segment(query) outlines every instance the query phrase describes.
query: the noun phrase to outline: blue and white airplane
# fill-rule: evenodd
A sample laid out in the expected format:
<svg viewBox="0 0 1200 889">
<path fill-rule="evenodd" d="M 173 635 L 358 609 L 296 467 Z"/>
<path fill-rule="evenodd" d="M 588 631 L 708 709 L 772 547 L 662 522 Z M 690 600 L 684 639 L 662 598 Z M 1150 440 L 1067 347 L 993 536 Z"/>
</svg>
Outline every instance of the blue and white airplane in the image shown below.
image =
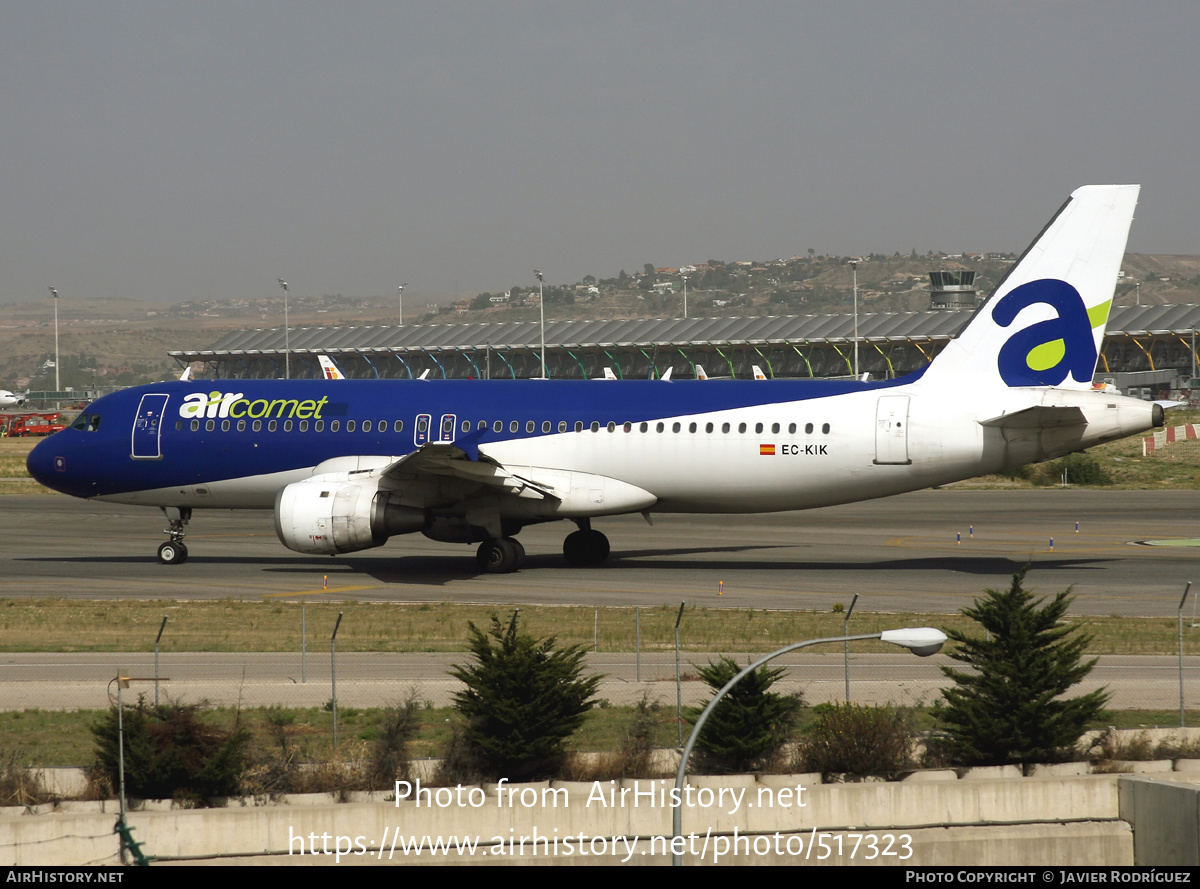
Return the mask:
<svg viewBox="0 0 1200 889">
<path fill-rule="evenodd" d="M 478 544 L 477 563 L 485 572 L 511 572 L 523 565 L 524 551 L 516 536 L 526 525 L 564 519 L 577 525 L 562 547 L 570 564 L 596 565 L 608 558 L 609 544 L 592 519 L 636 513 L 746 513 L 805 509 L 881 497 L 1042 461 L 1163 425 L 1163 407 L 1094 388 L 1092 380 L 1138 193 L 1138 186 L 1085 186 L 1073 194 L 963 330 L 923 371 L 896 380 L 676 381 L 379 381 L 181 380 L 124 390 L 96 401 L 67 429 L 39 444 L 28 457 L 29 472 L 47 487 L 78 497 L 159 507 L 167 514 L 169 539 L 157 551 L 164 564 L 185 561 L 184 530 L 195 508 L 272 509 L 280 541 L 298 553 L 338 554 L 378 547 L 395 535 L 420 532 L 434 540 Z"/>
</svg>

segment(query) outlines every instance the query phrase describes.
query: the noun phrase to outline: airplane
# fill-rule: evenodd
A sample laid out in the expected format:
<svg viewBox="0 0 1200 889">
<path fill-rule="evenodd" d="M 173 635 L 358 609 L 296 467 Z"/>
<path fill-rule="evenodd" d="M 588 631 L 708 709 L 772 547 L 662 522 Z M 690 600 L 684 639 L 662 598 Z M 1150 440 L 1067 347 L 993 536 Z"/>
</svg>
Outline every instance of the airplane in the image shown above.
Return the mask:
<svg viewBox="0 0 1200 889">
<path fill-rule="evenodd" d="M 0 408 L 5 407 L 22 406 L 26 400 L 25 396 L 18 395 L 8 390 L 0 390 Z"/>
<path fill-rule="evenodd" d="M 591 523 L 608 515 L 669 513 L 755 513 L 813 508 L 888 496 L 1042 461 L 1164 425 L 1164 406 L 1093 388 L 1093 376 L 1140 187 L 1108 185 L 1078 188 L 960 332 L 924 369 L 899 379 L 630 381 L 597 387 L 592 381 L 227 380 L 166 382 L 112 393 L 91 404 L 69 428 L 40 443 L 27 458 L 28 471 L 44 485 L 77 497 L 162 508 L 169 522 L 158 559 L 171 565 L 186 561 L 185 528 L 196 508 L 270 509 L 282 544 L 300 553 L 332 555 L 376 548 L 393 536 L 419 532 L 437 541 L 477 544 L 476 562 L 483 573 L 507 573 L 522 567 L 525 552 L 516 535 L 527 525 L 565 519 L 577 527 L 564 538 L 563 554 L 571 565 L 599 565 L 609 556 L 609 539 Z"/>
</svg>

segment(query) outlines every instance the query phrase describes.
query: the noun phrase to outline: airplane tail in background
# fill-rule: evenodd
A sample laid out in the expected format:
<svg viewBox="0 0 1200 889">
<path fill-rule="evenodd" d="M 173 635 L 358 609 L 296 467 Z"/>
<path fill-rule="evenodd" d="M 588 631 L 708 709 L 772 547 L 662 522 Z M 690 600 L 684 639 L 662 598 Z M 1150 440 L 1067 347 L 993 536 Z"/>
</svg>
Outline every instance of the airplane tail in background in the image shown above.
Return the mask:
<svg viewBox="0 0 1200 889">
<path fill-rule="evenodd" d="M 318 358 L 323 373 L 323 377 L 328 380 L 342 380 L 346 379 L 344 375 L 340 370 L 332 359 L 322 353 Z"/>
<path fill-rule="evenodd" d="M 1090 390 L 1140 187 L 1136 185 L 1093 185 L 1077 189 L 961 331 L 931 363 L 922 380 L 992 387 L 1049 387 Z"/>
</svg>

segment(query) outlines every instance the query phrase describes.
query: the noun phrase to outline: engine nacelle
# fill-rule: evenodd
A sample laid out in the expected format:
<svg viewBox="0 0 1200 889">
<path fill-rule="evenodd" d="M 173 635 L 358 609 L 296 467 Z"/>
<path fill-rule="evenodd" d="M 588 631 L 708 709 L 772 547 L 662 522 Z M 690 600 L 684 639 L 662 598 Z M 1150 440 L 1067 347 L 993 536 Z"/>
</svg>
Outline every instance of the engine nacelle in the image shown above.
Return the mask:
<svg viewBox="0 0 1200 889">
<path fill-rule="evenodd" d="M 425 511 L 392 503 L 393 492 L 378 490 L 378 479 L 369 477 L 349 481 L 344 474 L 335 474 L 334 478 L 318 476 L 286 486 L 277 495 L 274 513 L 277 535 L 283 544 L 294 551 L 311 554 L 332 554 L 353 552 L 380 546 L 392 535 L 424 530 L 429 523 Z"/>
</svg>

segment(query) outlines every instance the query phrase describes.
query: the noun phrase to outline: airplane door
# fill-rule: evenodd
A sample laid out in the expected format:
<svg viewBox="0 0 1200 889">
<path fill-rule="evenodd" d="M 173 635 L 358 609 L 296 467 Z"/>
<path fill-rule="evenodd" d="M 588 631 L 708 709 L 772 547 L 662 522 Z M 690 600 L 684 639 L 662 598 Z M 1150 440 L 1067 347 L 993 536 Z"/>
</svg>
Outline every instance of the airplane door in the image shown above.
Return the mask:
<svg viewBox="0 0 1200 889">
<path fill-rule="evenodd" d="M 418 414 L 414 426 L 414 443 L 418 448 L 429 442 L 429 432 L 431 421 L 431 414 Z"/>
<path fill-rule="evenodd" d="M 456 414 L 446 414 L 441 417 L 439 442 L 453 442 L 455 438 Z"/>
<path fill-rule="evenodd" d="M 908 452 L 908 424 L 909 396 L 881 396 L 877 403 L 876 432 L 876 452 L 875 463 L 886 465 L 906 465 L 911 463 Z"/>
<path fill-rule="evenodd" d="M 160 437 L 164 412 L 168 398 L 167 394 L 147 394 L 142 397 L 135 419 L 132 432 L 131 459 L 152 460 L 162 459 Z"/>
</svg>

